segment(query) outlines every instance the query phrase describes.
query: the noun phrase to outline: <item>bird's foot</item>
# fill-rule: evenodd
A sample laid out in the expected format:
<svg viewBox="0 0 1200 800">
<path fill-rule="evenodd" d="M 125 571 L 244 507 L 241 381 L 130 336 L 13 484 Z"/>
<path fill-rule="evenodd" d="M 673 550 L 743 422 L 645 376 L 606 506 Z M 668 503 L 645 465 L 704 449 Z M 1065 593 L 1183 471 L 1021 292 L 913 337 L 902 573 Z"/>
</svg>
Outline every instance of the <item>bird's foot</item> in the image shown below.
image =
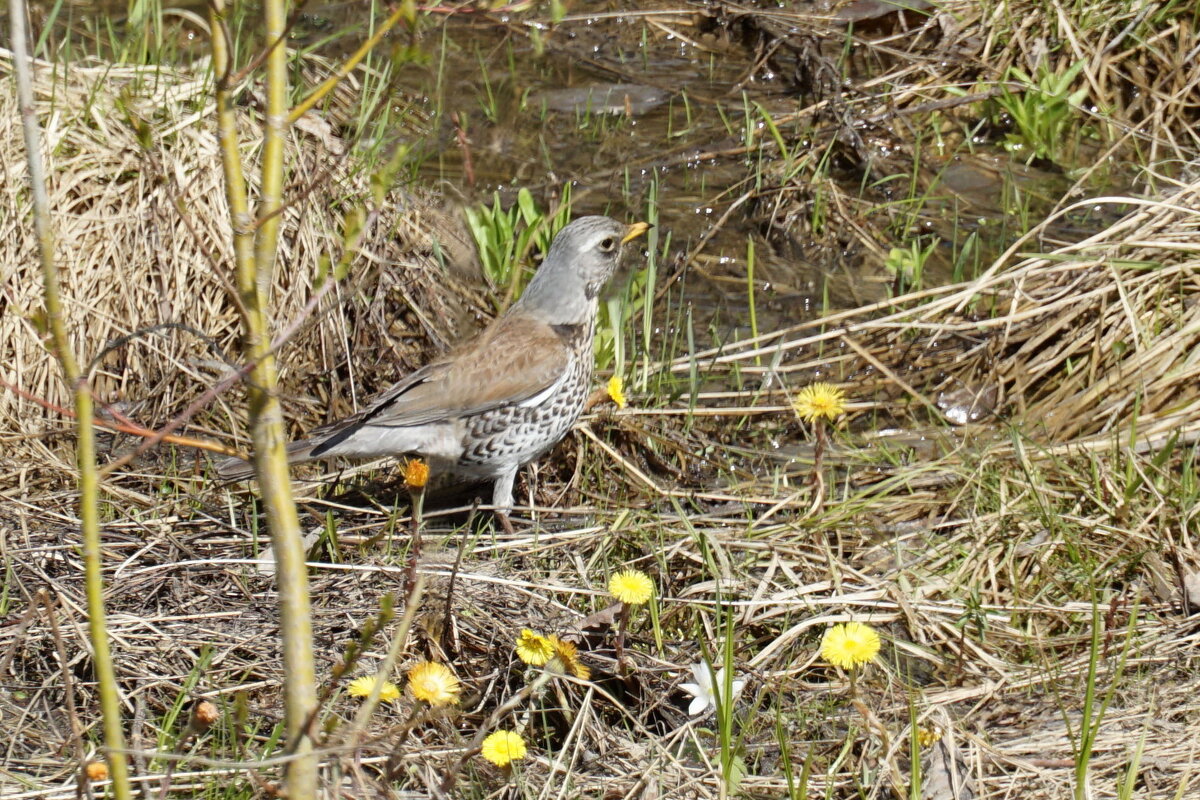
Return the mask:
<svg viewBox="0 0 1200 800">
<path fill-rule="evenodd" d="M 515 535 L 515 531 L 509 518 L 509 512 L 497 509 L 494 514 L 507 535 Z"/>
</svg>

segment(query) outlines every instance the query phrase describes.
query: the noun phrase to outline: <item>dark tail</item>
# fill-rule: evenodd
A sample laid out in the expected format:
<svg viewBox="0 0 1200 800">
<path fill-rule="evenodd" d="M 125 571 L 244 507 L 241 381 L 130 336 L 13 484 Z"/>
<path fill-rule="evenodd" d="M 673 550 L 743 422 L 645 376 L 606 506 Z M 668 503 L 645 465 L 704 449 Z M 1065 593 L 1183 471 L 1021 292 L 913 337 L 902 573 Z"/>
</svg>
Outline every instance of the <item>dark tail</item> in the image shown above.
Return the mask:
<svg viewBox="0 0 1200 800">
<path fill-rule="evenodd" d="M 217 464 L 217 473 L 220 478 L 227 480 L 243 480 L 253 476 L 253 464 L 243 459 L 234 457 L 225 460 Z M 287 454 L 289 464 L 303 463 L 314 458 L 311 454 L 314 444 L 308 440 L 293 441 L 287 445 Z"/>
</svg>

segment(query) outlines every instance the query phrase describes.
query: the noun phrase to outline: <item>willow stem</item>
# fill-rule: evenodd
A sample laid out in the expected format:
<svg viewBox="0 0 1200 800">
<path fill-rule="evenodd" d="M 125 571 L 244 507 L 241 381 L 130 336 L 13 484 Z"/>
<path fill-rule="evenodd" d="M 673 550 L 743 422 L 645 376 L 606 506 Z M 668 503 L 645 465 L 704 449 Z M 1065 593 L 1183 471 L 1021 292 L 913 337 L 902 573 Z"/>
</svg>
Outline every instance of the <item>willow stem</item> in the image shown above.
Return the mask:
<svg viewBox="0 0 1200 800">
<path fill-rule="evenodd" d="M 247 388 L 255 470 L 275 554 L 283 651 L 285 720 L 289 751 L 296 756 L 287 765 L 286 789 L 289 800 L 315 800 L 318 786 L 318 760 L 306 731 L 318 708 L 307 568 L 285 451 L 286 435 L 277 389 L 278 379 L 268 314 L 271 280 L 276 257 L 281 218 L 285 139 L 289 129 L 287 101 L 288 52 L 284 46 L 272 47 L 266 58 L 266 102 L 259 206 L 252 214 L 240 153 L 235 99 L 227 79 L 232 73 L 231 44 L 226 37 L 225 0 L 209 0 L 213 56 L 216 79 L 216 120 L 233 236 L 237 290 L 244 316 L 246 358 L 252 365 Z M 281 41 L 286 29 L 285 0 L 262 0 L 264 40 Z"/>
<path fill-rule="evenodd" d="M 73 395 L 77 425 L 77 464 L 79 472 L 79 512 L 83 549 L 86 600 L 94 669 L 101 709 L 105 745 L 113 796 L 117 800 L 128 800 L 131 795 L 118 689 L 109 644 L 105 613 L 99 518 L 99 481 L 95 459 L 94 407 L 89 384 L 81 372 L 65 326 L 54 254 L 54 240 L 50 225 L 50 211 L 41 154 L 41 131 L 36 115 L 32 84 L 32 66 L 27 47 L 26 8 L 24 0 L 11 0 L 9 8 L 13 55 L 33 206 L 34 227 L 38 240 L 46 316 L 57 358 Z"/>
</svg>

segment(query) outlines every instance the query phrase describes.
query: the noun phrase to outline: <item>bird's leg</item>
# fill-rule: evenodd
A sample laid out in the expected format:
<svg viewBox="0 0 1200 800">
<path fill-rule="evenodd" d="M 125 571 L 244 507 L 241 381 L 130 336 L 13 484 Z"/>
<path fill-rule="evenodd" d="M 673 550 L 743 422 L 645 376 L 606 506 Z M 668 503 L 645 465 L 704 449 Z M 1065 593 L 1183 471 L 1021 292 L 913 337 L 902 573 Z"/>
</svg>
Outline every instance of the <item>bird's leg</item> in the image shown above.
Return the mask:
<svg viewBox="0 0 1200 800">
<path fill-rule="evenodd" d="M 512 490 L 517 470 L 515 465 L 512 469 L 507 470 L 495 479 L 493 490 L 493 500 L 494 512 L 504 531 L 510 535 L 516 535 L 509 517 L 513 504 Z"/>
</svg>

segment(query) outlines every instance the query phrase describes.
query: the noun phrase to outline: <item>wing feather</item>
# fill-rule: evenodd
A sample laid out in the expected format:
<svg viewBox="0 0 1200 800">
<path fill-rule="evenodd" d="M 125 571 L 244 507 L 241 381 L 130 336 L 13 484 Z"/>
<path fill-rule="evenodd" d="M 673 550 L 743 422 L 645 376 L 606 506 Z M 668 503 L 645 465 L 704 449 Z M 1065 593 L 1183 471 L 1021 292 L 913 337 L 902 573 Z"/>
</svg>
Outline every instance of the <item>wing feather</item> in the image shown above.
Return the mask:
<svg viewBox="0 0 1200 800">
<path fill-rule="evenodd" d="M 506 406 L 521 404 L 549 390 L 565 377 L 572 351 L 562 335 L 546 324 L 523 317 L 502 317 L 482 334 L 392 386 L 366 408 L 352 416 L 314 431 L 310 440 L 319 442 L 312 453 L 318 456 L 364 427 L 405 427 L 444 422 Z"/>
</svg>

